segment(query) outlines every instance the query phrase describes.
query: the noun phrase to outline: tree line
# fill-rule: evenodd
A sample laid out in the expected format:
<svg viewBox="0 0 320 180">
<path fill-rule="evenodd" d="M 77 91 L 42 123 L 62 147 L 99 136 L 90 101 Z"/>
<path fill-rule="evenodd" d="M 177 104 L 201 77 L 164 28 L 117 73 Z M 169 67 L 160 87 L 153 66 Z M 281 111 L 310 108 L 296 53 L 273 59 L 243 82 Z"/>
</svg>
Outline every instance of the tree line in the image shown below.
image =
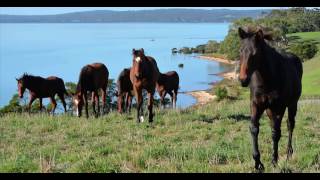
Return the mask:
<svg viewBox="0 0 320 180">
<path fill-rule="evenodd" d="M 237 19 L 231 24 L 227 35 L 223 41 L 219 42 L 212 40 L 208 41 L 206 44 L 202 44 L 195 47 L 184 47 L 180 49 L 174 48 L 172 49 L 172 53 L 179 53 L 188 54 L 195 53 L 219 55 L 224 55 L 226 59 L 235 60 L 239 60 L 239 55 L 240 41 L 237 30 L 240 27 L 250 26 L 255 27 L 259 27 L 272 34 L 273 40 L 270 44 L 277 49 L 282 50 L 287 50 L 292 52 L 299 56 L 303 60 L 311 59 L 317 52 L 317 47 L 315 42 L 311 40 L 305 41 L 297 40 L 291 37 L 287 37 L 287 34 L 301 32 L 309 32 L 320 31 L 320 9 L 318 8 L 309 9 L 305 8 L 291 8 L 284 10 L 273 10 L 269 13 L 265 14 L 263 17 L 256 19 L 249 17 Z"/>
</svg>

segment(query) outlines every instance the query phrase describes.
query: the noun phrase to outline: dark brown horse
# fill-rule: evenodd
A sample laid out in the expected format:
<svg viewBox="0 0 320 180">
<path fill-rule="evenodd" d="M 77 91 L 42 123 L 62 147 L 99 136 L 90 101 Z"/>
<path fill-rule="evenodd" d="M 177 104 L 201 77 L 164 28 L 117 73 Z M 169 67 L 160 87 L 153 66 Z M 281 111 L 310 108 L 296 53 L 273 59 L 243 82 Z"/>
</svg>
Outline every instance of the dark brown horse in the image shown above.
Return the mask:
<svg viewBox="0 0 320 180">
<path fill-rule="evenodd" d="M 164 74 L 160 73 L 160 76 L 157 82 L 156 88 L 160 96 L 160 100 L 161 104 L 163 107 L 164 109 L 164 99 L 167 93 L 171 96 L 171 99 L 172 107 L 176 108 L 176 104 L 179 86 L 179 76 L 177 72 L 175 71 L 170 71 Z"/>
<path fill-rule="evenodd" d="M 137 122 L 143 121 L 143 116 L 140 116 L 142 104 L 143 103 L 142 90 L 144 89 L 147 91 L 148 95 L 148 104 L 149 118 L 149 122 L 153 122 L 153 112 L 152 114 L 153 106 L 153 101 L 156 84 L 158 80 L 160 74 L 158 69 L 157 64 L 154 58 L 149 56 L 145 56 L 144 51 L 143 49 L 137 50 L 133 49 L 132 54 L 133 52 L 133 64 L 130 73 L 130 79 L 133 85 L 133 87 L 137 102 Z"/>
<path fill-rule="evenodd" d="M 66 112 L 66 105 L 64 97 L 64 94 L 68 95 L 68 94 L 65 88 L 64 81 L 60 78 L 53 76 L 51 76 L 47 78 L 43 78 L 39 76 L 35 76 L 29 75 L 25 73 L 23 76 L 18 79 L 16 79 L 18 83 L 18 89 L 19 97 L 22 98 L 24 93 L 25 89 L 28 89 L 30 94 L 30 100 L 28 106 L 29 112 L 30 114 L 31 106 L 32 104 L 35 99 L 39 98 L 40 104 L 40 112 L 42 109 L 42 98 L 50 98 L 51 102 L 53 106 L 52 110 L 52 114 L 54 114 L 55 109 L 57 105 L 55 98 L 54 98 L 57 93 L 58 95 L 61 100 L 62 101 L 65 112 Z"/>
<path fill-rule="evenodd" d="M 265 33 L 260 29 L 256 30 L 252 28 L 245 30 L 239 27 L 238 32 L 241 39 L 240 60 L 240 73 L 239 78 L 243 87 L 249 86 L 251 94 L 251 124 L 250 129 L 253 142 L 253 157 L 255 161 L 255 169 L 262 170 L 265 168 L 260 160 L 260 153 L 258 147 L 259 119 L 265 110 L 271 122 L 273 146 L 273 157 L 272 162 L 274 166 L 277 164 L 278 158 L 278 145 L 281 135 L 281 122 L 285 112 L 286 108 L 288 108 L 288 116 L 287 125 L 289 134 L 288 139 L 287 154 L 287 158 L 290 158 L 293 152 L 292 145 L 292 135 L 295 124 L 295 118 L 297 110 L 297 104 L 301 94 L 301 82 L 303 71 L 301 60 L 296 56 L 292 54 L 277 51 L 268 45 L 265 39 L 272 40 L 271 36 Z"/>
<path fill-rule="evenodd" d="M 125 112 L 130 112 L 132 99 L 133 95 L 132 90 L 133 92 L 133 86 L 130 80 L 130 69 L 132 68 L 126 68 L 122 70 L 119 76 L 117 81 L 117 85 L 118 91 L 117 90 L 118 102 L 118 112 L 121 113 L 123 112 L 123 107 Z M 122 100 L 125 99 L 124 101 Z"/>
<path fill-rule="evenodd" d="M 80 73 L 76 92 L 73 96 L 73 99 L 77 114 L 78 117 L 81 117 L 82 113 L 83 104 L 85 104 L 86 114 L 87 119 L 89 117 L 88 110 L 88 97 L 87 92 L 91 92 L 92 94 L 92 104 L 94 113 L 96 117 L 97 117 L 100 112 L 99 99 L 99 95 L 98 90 L 102 88 L 102 94 L 103 108 L 107 107 L 106 106 L 106 91 L 108 83 L 109 73 L 108 69 L 107 68 L 104 64 L 100 63 L 95 63 L 84 66 L 83 68 L 82 68 Z M 96 112 L 95 107 L 96 103 L 98 107 L 98 113 Z"/>
</svg>

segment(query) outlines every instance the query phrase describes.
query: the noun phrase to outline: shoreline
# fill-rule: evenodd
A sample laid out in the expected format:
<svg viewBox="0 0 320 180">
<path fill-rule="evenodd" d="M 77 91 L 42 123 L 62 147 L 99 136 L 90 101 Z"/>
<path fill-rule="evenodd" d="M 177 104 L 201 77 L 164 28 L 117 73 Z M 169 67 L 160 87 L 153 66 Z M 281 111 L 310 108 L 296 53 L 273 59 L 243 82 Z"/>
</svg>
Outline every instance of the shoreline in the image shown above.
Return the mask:
<svg viewBox="0 0 320 180">
<path fill-rule="evenodd" d="M 206 90 L 199 90 L 188 92 L 186 92 L 184 93 L 190 95 L 196 99 L 196 103 L 190 107 L 195 107 L 200 105 L 204 105 L 213 100 L 217 98 L 217 96 L 212 94 L 208 93 L 208 91 L 212 91 L 214 85 L 212 85 Z M 222 63 L 232 65 L 234 66 L 236 63 L 235 61 L 231 61 L 227 59 L 211 57 L 202 55 L 198 56 L 195 56 L 196 58 L 208 60 Z M 222 77 L 223 79 L 227 79 L 232 80 L 236 79 L 236 73 L 232 70 L 228 71 L 220 72 L 216 74 L 212 74 L 212 75 L 216 75 Z"/>
<path fill-rule="evenodd" d="M 209 56 L 199 55 L 201 56 L 195 56 L 200 59 L 204 59 L 213 61 L 222 63 L 231 65 L 235 65 L 236 63 L 236 61 L 232 61 L 228 59 L 221 58 Z"/>
</svg>

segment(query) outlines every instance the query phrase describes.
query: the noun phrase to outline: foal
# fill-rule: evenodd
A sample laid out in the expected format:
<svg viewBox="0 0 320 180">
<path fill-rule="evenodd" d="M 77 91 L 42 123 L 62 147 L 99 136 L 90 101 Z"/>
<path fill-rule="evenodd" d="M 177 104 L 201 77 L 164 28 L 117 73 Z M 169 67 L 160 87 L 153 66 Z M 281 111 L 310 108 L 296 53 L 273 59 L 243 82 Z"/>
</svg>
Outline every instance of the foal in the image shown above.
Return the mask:
<svg viewBox="0 0 320 180">
<path fill-rule="evenodd" d="M 42 100 L 43 98 L 47 98 L 49 97 L 53 106 L 52 111 L 53 115 L 57 105 L 55 98 L 54 98 L 57 93 L 59 97 L 60 98 L 64 108 L 65 113 L 66 111 L 66 103 L 64 98 L 64 94 L 68 95 L 68 94 L 65 88 L 64 81 L 60 78 L 53 76 L 51 76 L 47 78 L 43 78 L 39 76 L 35 76 L 29 75 L 25 73 L 23 76 L 18 79 L 16 79 L 18 84 L 18 89 L 19 97 L 22 98 L 24 93 L 25 89 L 28 89 L 30 94 L 30 100 L 28 106 L 29 114 L 30 112 L 32 103 L 33 103 L 35 99 L 39 98 L 40 104 L 40 112 L 42 109 Z"/>
<path fill-rule="evenodd" d="M 265 168 L 260 160 L 260 153 L 258 147 L 259 120 L 265 109 L 271 122 L 273 146 L 273 156 L 272 163 L 276 166 L 278 159 L 278 144 L 281 134 L 281 122 L 285 112 L 286 108 L 288 108 L 288 116 L 287 125 L 289 133 L 287 151 L 287 158 L 291 157 L 293 152 L 292 145 L 292 135 L 295 124 L 295 118 L 297 110 L 297 106 L 301 93 L 301 82 L 303 71 L 301 60 L 296 55 L 285 53 L 280 53 L 266 43 L 264 39 L 271 40 L 271 36 L 263 33 L 261 29 L 257 30 L 249 29 L 246 31 L 239 27 L 238 32 L 241 39 L 240 60 L 240 73 L 239 78 L 243 87 L 250 87 L 251 124 L 250 128 L 253 144 L 253 157 L 255 161 L 255 169 L 262 170 Z"/>
<path fill-rule="evenodd" d="M 157 82 L 156 88 L 160 96 L 160 100 L 161 104 L 163 107 L 163 109 L 165 105 L 164 103 L 164 99 L 167 93 L 171 96 L 171 103 L 173 108 L 176 108 L 176 104 L 179 86 L 179 76 L 177 72 L 175 71 L 170 71 L 166 73 L 163 73 L 165 74 L 160 73 L 160 76 Z"/>
</svg>

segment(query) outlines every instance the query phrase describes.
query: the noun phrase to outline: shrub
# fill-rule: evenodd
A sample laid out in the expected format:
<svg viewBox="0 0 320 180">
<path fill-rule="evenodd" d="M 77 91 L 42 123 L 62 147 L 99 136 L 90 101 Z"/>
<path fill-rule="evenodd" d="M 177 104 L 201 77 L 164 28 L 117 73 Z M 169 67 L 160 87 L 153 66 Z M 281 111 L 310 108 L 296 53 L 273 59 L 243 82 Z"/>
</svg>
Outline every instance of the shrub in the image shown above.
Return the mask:
<svg viewBox="0 0 320 180">
<path fill-rule="evenodd" d="M 218 87 L 215 89 L 215 93 L 219 101 L 220 100 L 227 98 L 228 93 L 226 88 L 224 87 Z"/>
<path fill-rule="evenodd" d="M 304 61 L 311 59 L 317 52 L 317 47 L 315 43 L 307 40 L 308 41 L 298 41 L 298 42 L 293 44 L 289 47 L 289 51 L 295 54 L 299 57 Z"/>
</svg>

